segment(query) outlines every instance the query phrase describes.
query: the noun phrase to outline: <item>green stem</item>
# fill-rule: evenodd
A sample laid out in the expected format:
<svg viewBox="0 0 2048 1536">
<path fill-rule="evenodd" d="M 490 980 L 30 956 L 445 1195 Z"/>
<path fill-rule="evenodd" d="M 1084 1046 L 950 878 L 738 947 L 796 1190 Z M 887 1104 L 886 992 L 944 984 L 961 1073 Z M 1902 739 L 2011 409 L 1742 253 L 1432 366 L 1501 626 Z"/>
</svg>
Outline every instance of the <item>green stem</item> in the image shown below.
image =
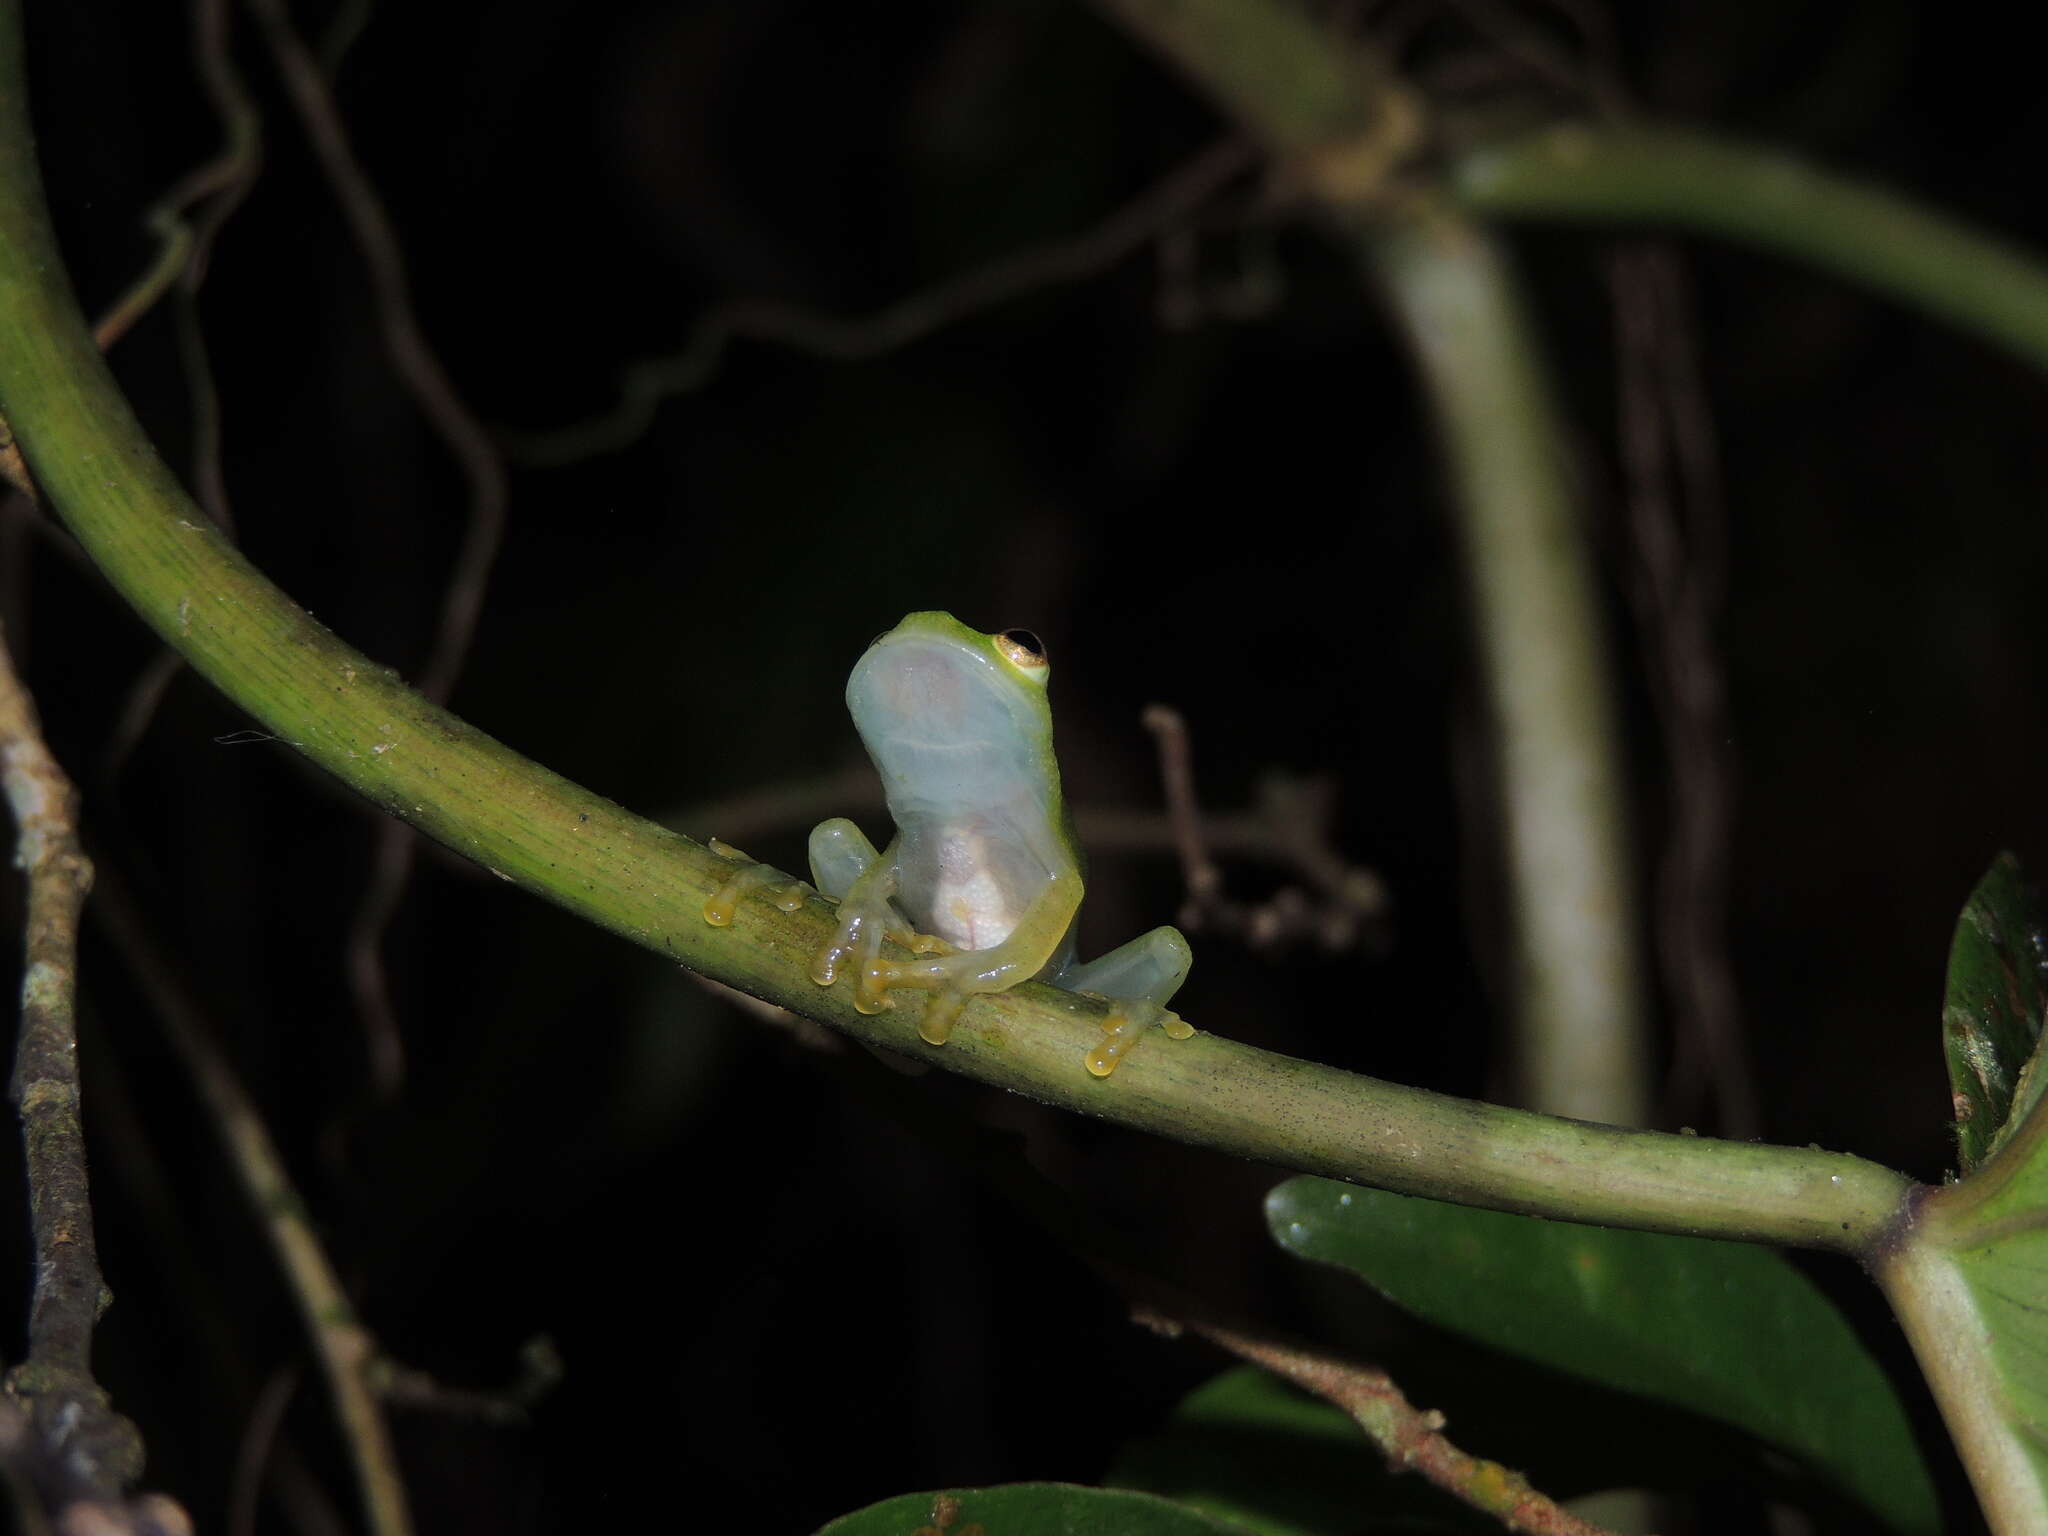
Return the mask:
<svg viewBox="0 0 2048 1536">
<path fill-rule="evenodd" d="M 787 914 L 760 896 L 744 901 L 732 927 L 712 928 L 700 913 L 733 867 L 701 847 L 547 771 L 427 701 L 327 631 L 268 581 L 203 518 L 150 446 L 85 330 L 48 233 L 23 105 L 16 5 L 0 0 L 0 406 L 51 504 L 132 606 L 218 688 L 288 744 L 377 804 L 499 875 L 657 953 L 861 1038 L 1060 1106 L 1258 1160 L 1427 1196 L 1559 1218 L 1858 1252 L 1877 1239 L 1912 1184 L 1901 1175 L 1847 1155 L 1636 1132 L 1478 1104 L 1368 1079 L 1206 1035 L 1185 1042 L 1149 1041 L 1105 1081 L 1082 1070 L 1083 1055 L 1100 1037 L 1101 1005 L 1037 984 L 975 1001 L 945 1048 L 921 1045 L 912 1004 L 870 1018 L 854 1011 L 850 984 L 821 990 L 808 978 L 811 959 L 831 931 L 830 907 L 818 898 Z"/>
<path fill-rule="evenodd" d="M 1628 797 L 1609 696 L 1607 657 L 1588 542 L 1579 518 L 1536 341 L 1498 244 L 1449 208 L 1420 201 L 1399 215 L 1351 222 L 1351 234 L 1417 358 L 1454 482 L 1453 507 L 1471 589 L 1478 650 L 1497 752 L 1496 790 L 1502 807 L 1514 967 L 1510 985 L 1526 1102 L 1552 1112 L 1635 1124 L 1647 1118 L 1648 1092 L 1625 809 Z"/>
<path fill-rule="evenodd" d="M 1449 188 L 1463 209 L 1478 216 L 1623 225 L 1677 226 L 1759 247 L 1836 273 L 1977 334 L 2037 366 L 2048 367 L 2048 268 L 2031 256 L 1883 190 L 1826 172 L 1792 155 L 1698 133 L 1676 130 L 1568 125 L 1465 152 L 1452 164 Z"/>
<path fill-rule="evenodd" d="M 1498 250 L 1450 207 L 1421 196 L 1389 200 L 1387 176 L 1419 138 L 1414 100 L 1370 45 L 1345 43 L 1295 6 L 1239 0 L 1100 0 L 1100 6 L 1199 85 L 1345 226 L 1407 335 L 1422 371 L 1450 467 L 1494 738 L 1513 931 L 1513 1009 L 1524 1100 L 1544 1110 L 1633 1124 L 1647 1117 L 1648 1093 L 1630 857 L 1622 818 L 1626 798 L 1595 584 L 1535 343 Z"/>
<path fill-rule="evenodd" d="M 1872 1270 L 1899 1319 L 1950 1432 L 1992 1533 L 2001 1536 L 2048 1530 L 2048 1497 L 1998 1386 L 2001 1374 L 1983 1310 L 1954 1256 L 1918 1229 L 1918 1219 L 1900 1232 L 1896 1248 L 1873 1263 Z"/>
</svg>

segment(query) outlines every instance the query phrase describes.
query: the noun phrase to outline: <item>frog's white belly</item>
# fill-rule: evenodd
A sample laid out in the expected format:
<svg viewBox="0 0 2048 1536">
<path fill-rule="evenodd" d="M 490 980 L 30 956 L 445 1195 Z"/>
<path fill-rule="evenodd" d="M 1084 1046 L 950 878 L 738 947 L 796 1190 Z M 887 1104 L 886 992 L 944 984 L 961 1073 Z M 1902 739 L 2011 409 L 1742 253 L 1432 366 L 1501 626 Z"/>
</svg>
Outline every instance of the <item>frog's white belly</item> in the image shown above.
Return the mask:
<svg viewBox="0 0 2048 1536">
<path fill-rule="evenodd" d="M 952 831 L 938 837 L 928 925 L 933 933 L 959 949 L 978 950 L 991 948 L 1003 942 L 1017 926 L 1027 903 L 1004 890 L 991 855 L 992 841 L 975 832 Z"/>
</svg>

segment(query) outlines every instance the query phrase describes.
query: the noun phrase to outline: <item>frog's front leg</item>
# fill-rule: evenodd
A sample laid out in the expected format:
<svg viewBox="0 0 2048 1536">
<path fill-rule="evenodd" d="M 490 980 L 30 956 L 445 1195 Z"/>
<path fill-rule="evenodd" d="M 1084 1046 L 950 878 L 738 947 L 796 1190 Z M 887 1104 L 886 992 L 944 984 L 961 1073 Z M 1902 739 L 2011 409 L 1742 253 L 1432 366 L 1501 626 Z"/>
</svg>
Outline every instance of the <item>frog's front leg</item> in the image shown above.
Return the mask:
<svg viewBox="0 0 2048 1536">
<path fill-rule="evenodd" d="M 1094 1076 L 1107 1077 L 1152 1024 L 1159 1023 L 1170 1038 L 1185 1039 L 1194 1033 L 1193 1027 L 1165 1007 L 1184 981 L 1192 964 L 1192 953 L 1184 937 L 1173 927 L 1161 926 L 1087 964 L 1070 966 L 1053 980 L 1067 990 L 1095 994 L 1116 1004 L 1103 1023 L 1104 1037 L 1084 1057 L 1086 1067 Z"/>
<path fill-rule="evenodd" d="M 886 991 L 895 981 L 895 965 L 880 958 L 880 946 L 885 937 L 919 954 L 945 953 L 948 948 L 941 939 L 916 932 L 893 904 L 901 871 L 894 842 L 886 853 L 878 851 L 854 824 L 842 817 L 819 824 L 810 835 L 809 854 L 813 877 L 820 891 L 839 902 L 839 925 L 833 937 L 817 955 L 811 977 L 821 986 L 831 986 L 849 960 L 855 961 L 856 1007 L 864 1013 L 877 1013 L 889 1006 Z"/>
</svg>

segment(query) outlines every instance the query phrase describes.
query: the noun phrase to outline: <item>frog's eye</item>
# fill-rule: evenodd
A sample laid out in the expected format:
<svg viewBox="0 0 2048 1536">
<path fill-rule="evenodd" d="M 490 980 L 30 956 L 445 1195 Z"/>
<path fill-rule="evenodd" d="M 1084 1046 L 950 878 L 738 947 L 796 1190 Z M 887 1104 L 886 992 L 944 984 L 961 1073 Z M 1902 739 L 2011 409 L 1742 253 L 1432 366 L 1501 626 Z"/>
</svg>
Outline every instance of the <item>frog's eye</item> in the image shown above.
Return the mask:
<svg viewBox="0 0 2048 1536">
<path fill-rule="evenodd" d="M 1040 673 L 1050 669 L 1042 641 L 1031 631 L 1020 627 L 1003 631 L 994 637 L 997 648 L 1005 658 L 1022 671 L 1028 673 Z"/>
</svg>

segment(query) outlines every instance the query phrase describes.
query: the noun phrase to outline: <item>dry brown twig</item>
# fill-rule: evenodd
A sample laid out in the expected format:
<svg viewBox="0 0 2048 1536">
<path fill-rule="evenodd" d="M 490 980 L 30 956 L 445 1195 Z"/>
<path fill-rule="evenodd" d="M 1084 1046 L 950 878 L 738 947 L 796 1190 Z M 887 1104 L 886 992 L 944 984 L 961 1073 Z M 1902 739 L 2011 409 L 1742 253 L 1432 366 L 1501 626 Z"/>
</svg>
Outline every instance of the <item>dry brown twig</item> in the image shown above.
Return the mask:
<svg viewBox="0 0 2048 1536">
<path fill-rule="evenodd" d="M 43 741 L 36 712 L 0 633 L 0 784 L 17 823 L 16 861 L 27 881 L 22 1007 L 10 1093 L 22 1120 L 35 1275 L 29 1313 L 27 1358 L 6 1374 L 6 1392 L 25 1412 L 26 1423 L 11 1416 L 0 1440 L 15 1485 L 32 1485 L 39 1503 L 66 1527 L 98 1517 L 110 1532 L 190 1533 L 191 1524 L 177 1504 L 157 1494 L 130 1501 L 125 1490 L 142 1472 L 142 1442 L 133 1424 L 116 1413 L 91 1373 L 92 1330 L 111 1298 L 99 1270 L 81 1113 L 75 1018 L 78 929 L 94 873 L 77 835 L 77 791 Z"/>
<path fill-rule="evenodd" d="M 1520 1473 L 1457 1448 L 1442 1432 L 1446 1422 L 1441 1412 L 1415 1409 L 1389 1376 L 1376 1369 L 1343 1361 L 1262 1333 L 1229 1326 L 1192 1312 L 1166 1313 L 1146 1302 L 1133 1310 L 1134 1321 L 1170 1338 L 1190 1332 L 1330 1403 L 1348 1414 L 1380 1450 L 1392 1471 L 1414 1471 L 1445 1492 L 1497 1518 L 1507 1530 L 1534 1536 L 1613 1536 L 1608 1532 L 1574 1515 L 1532 1487 Z"/>
</svg>

